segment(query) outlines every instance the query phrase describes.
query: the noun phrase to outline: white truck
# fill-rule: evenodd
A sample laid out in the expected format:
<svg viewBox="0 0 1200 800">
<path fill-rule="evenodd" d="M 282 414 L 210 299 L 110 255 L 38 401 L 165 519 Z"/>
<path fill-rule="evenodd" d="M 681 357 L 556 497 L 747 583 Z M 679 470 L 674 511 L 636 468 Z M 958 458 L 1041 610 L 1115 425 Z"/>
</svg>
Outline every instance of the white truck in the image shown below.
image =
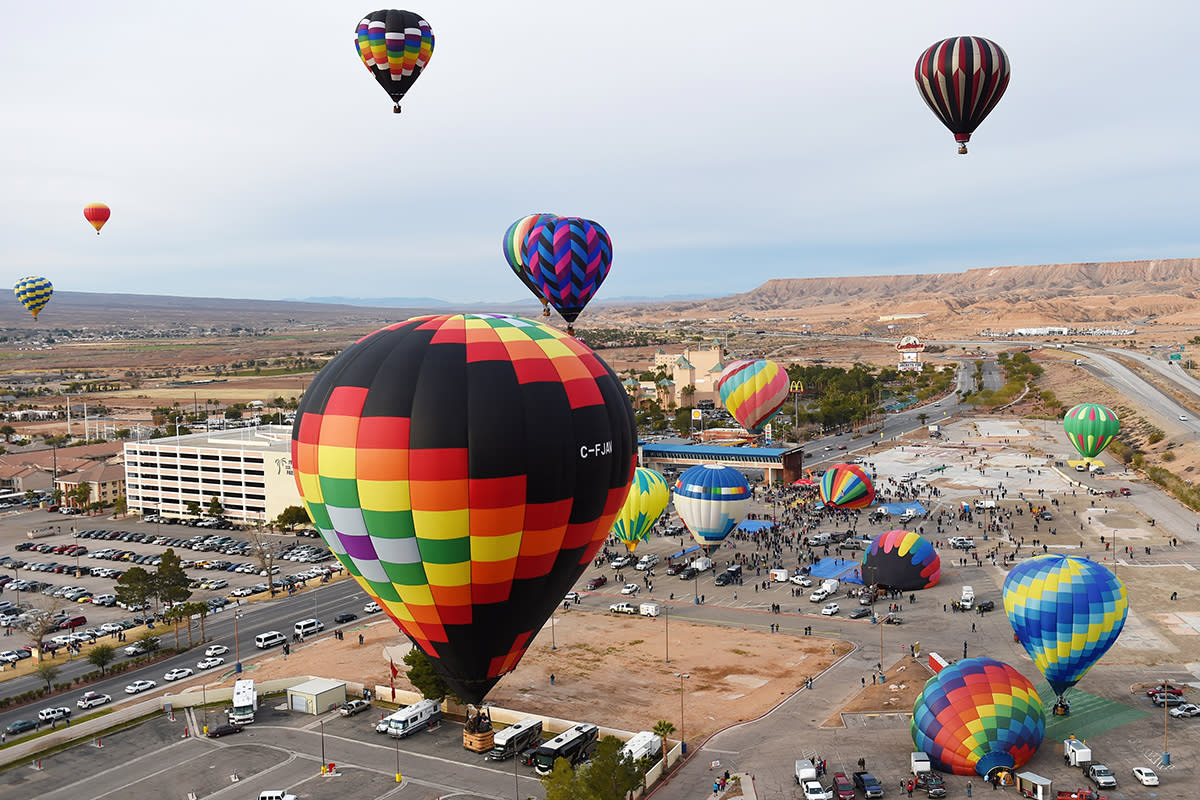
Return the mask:
<svg viewBox="0 0 1200 800">
<path fill-rule="evenodd" d="M 918 775 L 924 772 L 932 772 L 930 757 L 924 751 L 915 751 L 910 754 L 910 768 L 913 775 Z"/>
<path fill-rule="evenodd" d="M 941 429 L 940 425 L 934 424 L 928 425 L 928 434 L 930 438 L 939 438 L 942 436 Z"/>
<path fill-rule="evenodd" d="M 713 563 L 711 559 L 706 557 L 699 557 L 692 561 L 690 566 L 701 572 L 713 569 Z"/>
<path fill-rule="evenodd" d="M 962 589 L 961 595 L 959 603 L 959 608 L 963 610 L 969 610 L 973 607 L 975 600 L 975 594 L 972 586 L 968 585 L 964 585 Z"/>
<path fill-rule="evenodd" d="M 1064 762 L 1070 766 L 1077 766 L 1084 770 L 1092 763 L 1092 752 L 1090 748 L 1084 741 L 1071 737 L 1063 741 L 1063 746 Z"/>
<path fill-rule="evenodd" d="M 639 612 L 641 616 L 650 617 L 656 617 L 660 615 L 660 606 L 655 603 L 642 603 L 639 607 Z"/>
<path fill-rule="evenodd" d="M 631 615 L 635 615 L 639 613 L 639 609 L 629 602 L 621 602 L 610 605 L 610 613 L 614 613 Z"/>
<path fill-rule="evenodd" d="M 651 731 L 641 731 L 629 739 L 620 751 L 621 755 L 627 757 L 636 764 L 646 758 L 657 758 L 662 756 L 662 739 Z"/>
<path fill-rule="evenodd" d="M 778 569 L 774 568 L 769 570 L 769 576 L 773 582 L 788 582 L 789 578 L 788 571 L 785 569 Z"/>
<path fill-rule="evenodd" d="M 827 592 L 827 596 L 831 596 L 837 593 L 840 588 L 840 582 L 836 579 L 826 579 L 823 580 L 820 588 Z"/>
<path fill-rule="evenodd" d="M 242 725 L 253 723 L 258 705 L 257 692 L 254 685 L 254 681 L 249 679 L 240 679 L 235 682 L 232 700 L 232 706 L 227 712 L 228 721 L 233 724 Z"/>
</svg>

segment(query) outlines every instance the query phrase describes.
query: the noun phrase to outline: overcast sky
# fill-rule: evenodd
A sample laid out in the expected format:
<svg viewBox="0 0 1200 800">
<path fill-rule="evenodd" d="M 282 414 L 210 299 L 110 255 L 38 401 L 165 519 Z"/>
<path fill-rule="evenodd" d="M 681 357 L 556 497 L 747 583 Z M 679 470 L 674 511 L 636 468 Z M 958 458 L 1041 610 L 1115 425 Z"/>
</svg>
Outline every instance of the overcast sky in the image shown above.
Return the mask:
<svg viewBox="0 0 1200 800">
<path fill-rule="evenodd" d="M 436 297 L 462 304 L 528 298 L 501 257 L 500 238 L 514 218 L 541 210 L 603 223 L 613 240 L 613 271 L 596 298 L 745 292 L 770 278 L 953 271 L 980 266 L 1198 256 L 1198 5 L 1190 2 L 864 2 L 609 0 L 605 3 L 422 0 L 412 7 L 433 25 L 436 53 L 399 114 L 353 52 L 355 24 L 372 7 L 336 0 L 184 3 L 108 2 L 0 5 L 0 65 L 4 86 L 0 149 L 0 251 L 10 279 L 42 273 L 63 290 L 276 299 L 315 297 Z M 1008 93 L 976 133 L 966 157 L 917 94 L 912 71 L 918 55 L 938 38 L 983 35 L 1003 46 L 1013 65 Z M 93 200 L 109 203 L 114 215 L 100 238 L 83 219 L 82 207 Z"/>
</svg>

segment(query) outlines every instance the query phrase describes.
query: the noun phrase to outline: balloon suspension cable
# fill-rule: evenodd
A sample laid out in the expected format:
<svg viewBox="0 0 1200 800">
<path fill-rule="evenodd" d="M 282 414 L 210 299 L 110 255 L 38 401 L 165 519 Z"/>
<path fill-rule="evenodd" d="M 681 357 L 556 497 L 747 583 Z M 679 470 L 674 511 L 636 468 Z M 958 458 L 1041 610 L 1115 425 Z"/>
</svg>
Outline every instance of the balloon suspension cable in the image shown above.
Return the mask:
<svg viewBox="0 0 1200 800">
<path fill-rule="evenodd" d="M 958 154 L 963 155 L 968 153 L 967 145 L 965 144 L 960 144 L 958 150 Z"/>
</svg>

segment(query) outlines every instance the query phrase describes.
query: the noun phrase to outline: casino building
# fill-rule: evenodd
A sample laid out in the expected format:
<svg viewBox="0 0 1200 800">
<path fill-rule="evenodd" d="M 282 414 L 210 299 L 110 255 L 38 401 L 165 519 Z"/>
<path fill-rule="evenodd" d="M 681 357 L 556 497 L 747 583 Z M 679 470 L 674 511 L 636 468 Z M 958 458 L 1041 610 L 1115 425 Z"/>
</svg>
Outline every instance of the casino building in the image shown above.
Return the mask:
<svg viewBox="0 0 1200 800">
<path fill-rule="evenodd" d="M 124 449 L 126 496 L 130 511 L 174 517 L 189 517 L 188 504 L 195 501 L 205 511 L 215 496 L 230 520 L 248 524 L 273 521 L 287 506 L 301 506 L 302 502 L 293 478 L 290 449 L 292 428 L 287 425 L 263 425 L 254 427 L 191 434 L 125 443 Z"/>
</svg>

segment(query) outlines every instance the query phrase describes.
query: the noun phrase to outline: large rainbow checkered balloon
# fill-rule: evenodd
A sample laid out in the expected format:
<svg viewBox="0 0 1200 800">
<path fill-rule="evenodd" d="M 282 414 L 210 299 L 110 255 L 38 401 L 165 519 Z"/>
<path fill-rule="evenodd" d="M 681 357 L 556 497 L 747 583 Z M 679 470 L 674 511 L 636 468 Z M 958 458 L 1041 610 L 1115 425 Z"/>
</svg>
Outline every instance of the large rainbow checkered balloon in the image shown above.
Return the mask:
<svg viewBox="0 0 1200 800">
<path fill-rule="evenodd" d="M 938 584 L 941 576 L 940 557 L 931 543 L 918 533 L 904 530 L 892 530 L 877 536 L 864 553 L 861 562 L 861 577 L 866 586 L 876 585 L 898 590 L 909 591 L 930 588 Z"/>
<path fill-rule="evenodd" d="M 640 542 L 646 540 L 652 527 L 666 509 L 670 499 L 670 491 L 665 479 L 660 473 L 647 468 L 637 467 L 628 496 L 613 524 L 612 534 L 626 545 L 628 552 L 633 553 Z"/>
<path fill-rule="evenodd" d="M 457 698 L 477 705 L 501 676 L 513 670 L 543 624 L 600 549 L 627 494 L 634 469 L 635 423 L 630 403 L 613 371 L 587 346 L 542 323 L 498 315 L 422 316 L 381 329 L 356 342 L 327 364 L 304 395 L 292 434 L 293 473 L 310 517 L 335 556 L 427 656 Z"/>
<path fill-rule="evenodd" d="M 771 419 L 781 410 L 789 392 L 789 381 L 787 373 L 775 362 L 767 359 L 735 361 L 726 366 L 717 382 L 717 386 L 720 397 L 730 414 L 747 430 L 754 433 L 760 433 Z"/>
<path fill-rule="evenodd" d="M 1075 685 L 1115 642 L 1122 630 L 1128 611 L 1128 600 L 1125 586 L 1109 569 L 1086 558 L 1051 554 L 1038 556 L 1018 564 L 1008 573 L 1003 586 L 1004 607 L 1017 637 L 1055 692 L 1061 697 L 1066 690 Z"/>
<path fill-rule="evenodd" d="M 856 465 L 842 463 L 831 466 L 822 476 L 819 487 L 819 495 L 822 502 L 833 508 L 843 510 L 852 510 L 868 507 L 874 500 L 875 492 L 871 478 L 863 469 Z"/>
<path fill-rule="evenodd" d="M 1044 738 L 1045 724 L 1043 703 L 1030 681 L 1009 665 L 989 658 L 969 658 L 950 665 L 928 680 L 914 704 L 910 730 L 915 748 L 928 754 L 935 768 L 959 775 L 987 775 L 996 768 L 1010 769 L 1022 766 L 1033 756 Z"/>
</svg>

